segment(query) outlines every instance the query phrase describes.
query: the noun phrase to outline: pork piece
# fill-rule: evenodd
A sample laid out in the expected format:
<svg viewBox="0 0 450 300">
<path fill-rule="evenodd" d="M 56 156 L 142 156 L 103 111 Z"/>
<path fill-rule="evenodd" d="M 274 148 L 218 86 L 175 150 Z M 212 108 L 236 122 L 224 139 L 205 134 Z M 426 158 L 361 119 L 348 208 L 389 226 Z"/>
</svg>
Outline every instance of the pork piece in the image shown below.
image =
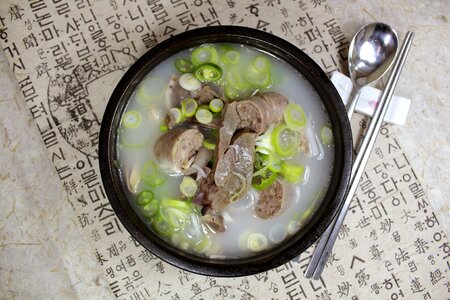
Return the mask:
<svg viewBox="0 0 450 300">
<path fill-rule="evenodd" d="M 179 77 L 175 75 L 172 75 L 168 84 L 165 95 L 166 105 L 167 109 L 169 109 L 175 107 L 180 107 L 181 105 L 181 101 L 185 99 L 190 98 L 192 97 L 191 92 L 181 87 L 179 83 Z"/>
<path fill-rule="evenodd" d="M 237 112 L 236 107 L 237 102 L 233 102 L 225 106 L 225 110 L 221 127 L 220 126 L 219 133 L 218 142 L 215 151 L 216 163 L 222 160 L 223 155 L 227 149 L 231 142 L 232 137 L 235 132 L 241 121 Z"/>
<path fill-rule="evenodd" d="M 178 128 L 174 128 L 159 137 L 154 146 L 154 153 L 157 160 L 163 168 L 179 173 L 190 166 L 194 160 L 195 156 L 202 145 L 204 137 L 198 130 L 194 129 Z"/>
<path fill-rule="evenodd" d="M 256 134 L 252 132 L 241 132 L 235 138 L 233 143 L 225 153 L 223 159 L 223 165 L 214 173 L 210 173 L 208 177 L 203 179 L 199 185 L 199 189 L 193 201 L 194 203 L 203 205 L 202 214 L 212 213 L 216 213 L 228 205 L 231 201 L 236 200 L 246 193 L 251 184 L 253 171 L 253 163 Z M 219 186 L 215 181 L 215 175 L 219 175 L 219 182 L 223 185 Z"/>
<path fill-rule="evenodd" d="M 285 195 L 284 191 L 284 187 L 280 180 L 276 180 L 273 184 L 268 187 L 260 192 L 258 202 L 255 207 L 255 212 L 258 217 L 264 219 L 269 219 L 274 217 L 278 215 L 283 207 Z"/>
<path fill-rule="evenodd" d="M 210 160 L 211 160 L 213 153 L 214 152 L 203 147 L 201 147 L 197 154 L 196 153 L 195 159 L 192 165 L 187 169 L 183 171 L 184 176 L 185 175 L 189 175 L 193 174 L 198 173 L 197 178 L 198 176 L 202 177 L 206 177 L 207 176 L 206 167 Z"/>
<path fill-rule="evenodd" d="M 223 155 L 231 141 L 231 139 L 237 129 L 242 129 L 254 131 L 259 135 L 265 132 L 272 124 L 280 122 L 282 120 L 285 108 L 288 102 L 287 98 L 278 93 L 272 92 L 268 92 L 248 99 L 227 104 L 223 115 L 222 124 L 219 131 L 219 140 L 216 149 L 216 160 L 219 165 Z"/>
<path fill-rule="evenodd" d="M 217 232 L 224 232 L 226 228 L 225 229 L 224 221 L 223 217 L 219 215 L 211 213 L 208 213 L 200 217 L 200 218 L 212 231 Z"/>
<path fill-rule="evenodd" d="M 208 104 L 210 101 L 216 98 L 220 98 L 220 96 L 218 92 L 214 90 L 214 88 L 210 86 L 206 85 L 204 85 L 197 93 L 195 96 L 195 98 L 197 102 L 198 105 Z"/>
<path fill-rule="evenodd" d="M 237 199 L 242 195 L 243 188 L 245 188 L 244 192 L 250 187 L 252 179 L 255 143 L 257 134 L 255 133 L 247 131 L 239 132 L 234 138 L 234 142 L 228 148 L 221 159 L 217 162 L 214 175 L 215 184 L 218 186 L 223 186 L 230 192 L 235 193 L 234 198 Z"/>
<path fill-rule="evenodd" d="M 242 101 L 239 101 L 236 108 L 241 121 L 237 129 L 242 128 L 254 130 L 259 135 L 265 132 L 272 124 L 279 123 L 283 118 L 285 108 L 288 103 L 288 99 L 284 96 L 275 92 L 266 92 Z"/>
</svg>

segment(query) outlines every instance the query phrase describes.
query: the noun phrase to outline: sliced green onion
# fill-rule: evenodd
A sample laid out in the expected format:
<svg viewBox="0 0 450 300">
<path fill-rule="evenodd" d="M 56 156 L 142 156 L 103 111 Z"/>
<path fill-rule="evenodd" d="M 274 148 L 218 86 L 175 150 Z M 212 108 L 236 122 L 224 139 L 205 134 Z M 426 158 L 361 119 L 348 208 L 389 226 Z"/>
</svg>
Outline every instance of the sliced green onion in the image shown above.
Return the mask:
<svg viewBox="0 0 450 300">
<path fill-rule="evenodd" d="M 169 236 L 170 234 L 173 230 L 171 226 L 168 223 L 162 216 L 158 216 L 153 220 L 152 225 L 153 228 L 156 232 L 158 234 L 161 236 Z"/>
<path fill-rule="evenodd" d="M 195 116 L 197 120 L 197 121 L 203 124 L 209 124 L 213 120 L 213 116 L 210 110 L 209 109 L 201 108 L 200 108 L 196 111 Z"/>
<path fill-rule="evenodd" d="M 295 103 L 290 103 L 286 106 L 284 114 L 284 119 L 288 128 L 295 131 L 300 131 L 306 124 L 306 116 L 304 111 L 301 106 Z"/>
<path fill-rule="evenodd" d="M 191 55 L 191 60 L 192 62 L 196 67 L 202 64 L 208 63 L 212 63 L 217 64 L 219 60 L 218 56 L 217 51 L 214 46 L 210 45 L 202 45 L 194 50 Z"/>
<path fill-rule="evenodd" d="M 202 85 L 200 81 L 191 73 L 186 73 L 182 75 L 181 75 L 179 79 L 179 83 L 181 87 L 189 91 L 194 91 L 200 89 Z"/>
<path fill-rule="evenodd" d="M 240 59 L 240 55 L 238 51 L 234 50 L 228 50 L 221 58 L 221 62 L 226 65 L 229 64 L 236 64 L 238 63 Z"/>
<path fill-rule="evenodd" d="M 212 245 L 212 241 L 207 237 L 206 237 L 203 239 L 194 246 L 194 251 L 198 253 L 204 253 L 208 251 L 211 247 Z"/>
<path fill-rule="evenodd" d="M 154 161 L 150 160 L 145 163 L 141 172 L 141 178 L 147 185 L 152 186 L 154 187 L 159 186 L 164 183 L 166 179 L 165 176 Z"/>
<path fill-rule="evenodd" d="M 194 71 L 195 67 L 193 63 L 189 60 L 184 58 L 179 58 L 175 60 L 175 66 L 178 71 L 182 73 L 190 73 Z"/>
<path fill-rule="evenodd" d="M 273 155 L 270 157 L 269 166 L 269 170 L 271 170 L 273 172 L 277 173 L 281 171 L 281 163 L 282 161 L 277 157 Z"/>
<path fill-rule="evenodd" d="M 182 107 L 184 107 L 184 112 L 183 112 L 185 117 L 192 117 L 194 116 L 198 106 L 196 100 L 192 98 L 188 98 L 190 99 L 184 100 L 182 102 Z"/>
<path fill-rule="evenodd" d="M 238 98 L 239 96 L 239 91 L 235 88 L 229 85 L 226 85 L 224 88 L 224 94 L 227 99 L 234 100 Z"/>
<path fill-rule="evenodd" d="M 122 118 L 122 125 L 126 128 L 135 128 L 139 126 L 142 123 L 142 119 L 141 114 L 137 111 L 128 111 L 126 112 L 125 112 Z"/>
<path fill-rule="evenodd" d="M 166 200 L 162 201 L 161 206 L 165 208 L 169 207 L 173 207 L 178 209 L 187 210 L 191 210 L 192 208 L 190 203 L 186 201 L 175 199 L 164 199 Z"/>
<path fill-rule="evenodd" d="M 290 129 L 284 124 L 280 124 L 273 129 L 271 136 L 271 141 L 276 153 L 283 158 L 288 159 L 286 158 L 291 158 L 298 152 L 299 138 L 298 133 Z"/>
<path fill-rule="evenodd" d="M 256 176 L 263 174 L 268 170 L 277 173 L 281 171 L 281 160 L 277 157 L 274 154 L 270 149 L 263 146 L 259 146 L 255 148 L 255 160 L 254 166 L 256 170 L 259 170 L 253 175 Z"/>
<path fill-rule="evenodd" d="M 265 178 L 261 177 L 259 183 L 253 183 L 253 186 L 256 190 L 261 191 L 267 188 L 272 185 L 275 181 L 277 177 L 277 175 L 276 173 L 272 173 L 269 177 Z"/>
<path fill-rule="evenodd" d="M 311 215 L 313 211 L 312 207 L 310 207 L 302 214 L 301 219 L 302 221 L 306 221 Z"/>
<path fill-rule="evenodd" d="M 216 148 L 216 144 L 213 142 L 206 139 L 203 142 L 203 147 L 209 150 L 214 150 Z"/>
<path fill-rule="evenodd" d="M 209 108 L 212 112 L 217 113 L 221 111 L 224 105 L 223 101 L 220 99 L 212 99 L 209 104 Z"/>
<path fill-rule="evenodd" d="M 209 63 L 205 64 L 203 64 L 198 67 L 195 71 L 195 75 L 198 80 L 203 83 L 210 82 L 215 82 L 219 80 L 222 76 L 222 70 L 219 66 Z"/>
<path fill-rule="evenodd" d="M 321 128 L 320 137 L 321 135 L 321 140 L 324 145 L 328 145 L 332 143 L 333 141 L 333 134 L 331 128 L 328 126 L 324 126 Z"/>
<path fill-rule="evenodd" d="M 197 191 L 198 187 L 198 183 L 191 177 L 187 176 L 184 176 L 180 185 L 180 190 L 183 195 L 187 197 L 193 197 Z"/>
<path fill-rule="evenodd" d="M 246 80 L 242 73 L 243 73 L 239 67 L 238 66 L 234 66 L 229 69 L 226 75 L 226 86 L 230 86 L 235 89 L 239 91 L 247 91 L 251 89 L 252 88 L 252 84 Z"/>
<path fill-rule="evenodd" d="M 270 62 L 266 57 L 259 55 L 253 59 L 250 63 L 247 70 L 244 75 L 247 80 L 255 85 L 259 87 L 266 88 L 271 84 Z"/>
<path fill-rule="evenodd" d="M 160 125 L 160 126 L 159 128 L 161 132 L 167 132 L 169 129 L 167 125 Z"/>
<path fill-rule="evenodd" d="M 154 199 L 154 194 L 152 191 L 148 190 L 142 190 L 144 191 L 140 192 L 137 198 L 137 203 L 139 206 L 143 206 L 149 203 Z"/>
<path fill-rule="evenodd" d="M 170 118 L 173 122 L 178 124 L 179 123 L 182 121 L 183 115 L 180 109 L 178 108 L 172 108 L 170 109 L 169 110 L 169 114 Z"/>
<path fill-rule="evenodd" d="M 179 248 L 184 250 L 188 250 L 190 246 L 190 244 L 188 240 L 181 234 L 177 232 L 176 232 L 172 234 L 171 239 L 172 243 Z"/>
<path fill-rule="evenodd" d="M 166 208 L 161 207 L 160 212 L 160 214 L 167 223 L 171 226 L 175 228 L 178 228 L 188 220 L 189 216 L 189 212 L 184 210 L 182 210 L 172 207 L 164 207 Z"/>
<path fill-rule="evenodd" d="M 301 227 L 301 223 L 297 220 L 293 220 L 289 222 L 287 226 L 287 230 L 288 234 L 292 235 L 296 233 Z"/>
<path fill-rule="evenodd" d="M 264 235 L 260 233 L 253 233 L 248 236 L 247 243 L 247 247 L 250 251 L 255 252 L 259 252 L 265 250 L 268 246 L 268 241 L 265 235 Z"/>
<path fill-rule="evenodd" d="M 159 201 L 155 199 L 152 199 L 151 201 L 143 206 L 140 207 L 141 212 L 143 216 L 147 218 L 151 218 L 155 216 L 157 213 L 159 209 Z"/>
<path fill-rule="evenodd" d="M 160 215 L 169 225 L 173 227 L 178 228 L 183 224 L 189 220 L 190 214 L 192 211 L 190 206 L 187 202 L 179 200 L 172 199 L 168 199 L 161 202 L 160 209 Z"/>
<path fill-rule="evenodd" d="M 128 148 L 139 148 L 145 146 L 149 142 L 147 138 L 142 135 L 140 131 L 138 135 L 135 131 L 135 128 L 120 128 L 119 133 L 119 142 L 121 146 Z"/>
<path fill-rule="evenodd" d="M 166 84 L 161 78 L 155 77 L 148 77 L 143 80 L 139 85 L 136 92 L 136 98 L 137 102 L 143 105 L 147 104 L 153 100 L 157 100 L 163 96 L 166 88 Z"/>
<path fill-rule="evenodd" d="M 299 183 L 303 181 L 304 179 L 305 168 L 303 165 L 299 165 L 291 164 L 285 161 L 281 161 L 281 169 L 280 173 L 286 181 L 290 182 L 291 183 Z"/>
</svg>

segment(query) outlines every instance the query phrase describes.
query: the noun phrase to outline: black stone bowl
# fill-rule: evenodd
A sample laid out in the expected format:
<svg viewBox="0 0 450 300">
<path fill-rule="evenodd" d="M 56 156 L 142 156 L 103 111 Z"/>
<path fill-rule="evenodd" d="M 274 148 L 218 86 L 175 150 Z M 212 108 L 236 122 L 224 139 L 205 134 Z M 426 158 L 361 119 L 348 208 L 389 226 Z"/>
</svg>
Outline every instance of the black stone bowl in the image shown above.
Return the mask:
<svg viewBox="0 0 450 300">
<path fill-rule="evenodd" d="M 323 233 L 335 215 L 346 194 L 350 175 L 352 160 L 352 143 L 351 130 L 345 109 L 337 92 L 327 76 L 315 62 L 303 52 L 288 42 L 270 34 L 249 28 L 230 26 L 217 26 L 198 29 L 186 32 L 173 37 L 152 48 L 133 64 L 120 81 L 114 91 L 105 110 L 100 131 L 99 156 L 101 174 L 106 193 L 113 208 L 119 219 L 134 238 L 151 252 L 163 260 L 177 267 L 199 274 L 226 277 L 250 275 L 271 269 L 290 261 L 311 246 Z M 333 173 L 330 184 L 324 199 L 311 220 L 296 234 L 275 248 L 248 258 L 223 260 L 206 258 L 187 253 L 167 243 L 152 231 L 139 217 L 126 197 L 121 184 L 119 174 L 114 162 L 117 157 L 117 130 L 122 114 L 133 91 L 148 72 L 165 59 L 182 50 L 200 45 L 205 43 L 235 43 L 252 46 L 280 58 L 289 63 L 302 74 L 312 84 L 322 101 L 329 115 L 334 136 L 335 150 Z"/>
</svg>

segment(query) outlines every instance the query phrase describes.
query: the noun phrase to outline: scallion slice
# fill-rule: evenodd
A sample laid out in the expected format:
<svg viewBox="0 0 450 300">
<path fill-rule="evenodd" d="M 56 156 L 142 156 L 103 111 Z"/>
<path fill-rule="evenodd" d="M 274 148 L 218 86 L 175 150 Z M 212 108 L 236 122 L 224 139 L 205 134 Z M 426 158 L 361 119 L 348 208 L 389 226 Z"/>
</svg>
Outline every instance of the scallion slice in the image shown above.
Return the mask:
<svg viewBox="0 0 450 300">
<path fill-rule="evenodd" d="M 298 133 L 294 131 L 289 128 L 284 124 L 280 124 L 274 128 L 271 135 L 271 141 L 276 153 L 281 157 L 286 159 L 291 158 L 298 152 L 299 138 Z"/>
<path fill-rule="evenodd" d="M 275 181 L 277 177 L 277 175 L 276 173 L 272 173 L 272 174 L 267 177 L 268 178 L 260 177 L 255 180 L 257 181 L 253 183 L 253 186 L 256 190 L 261 191 L 267 188 L 272 185 Z"/>
<path fill-rule="evenodd" d="M 212 99 L 209 104 L 209 108 L 212 112 L 217 113 L 221 111 L 224 105 L 223 101 L 220 99 Z"/>
<path fill-rule="evenodd" d="M 152 191 L 148 190 L 142 190 L 144 191 L 140 192 L 137 198 L 137 203 L 139 206 L 143 206 L 149 203 L 154 199 L 154 194 Z"/>
<path fill-rule="evenodd" d="M 247 247 L 250 251 L 255 252 L 259 252 L 265 250 L 268 246 L 268 240 L 265 235 L 264 235 L 260 233 L 253 233 L 248 236 L 247 243 Z"/>
<path fill-rule="evenodd" d="M 164 236 L 169 236 L 170 234 L 173 230 L 171 226 L 168 223 L 162 216 L 158 215 L 153 221 L 152 223 L 152 227 L 156 232 L 158 234 L 161 236 L 166 237 Z"/>
<path fill-rule="evenodd" d="M 300 131 L 306 124 L 306 116 L 304 111 L 301 106 L 295 103 L 290 103 L 286 106 L 284 114 L 284 119 L 288 128 L 295 131 Z"/>
<path fill-rule="evenodd" d="M 147 105 L 150 101 L 157 100 L 163 97 L 166 88 L 166 84 L 161 78 L 157 77 L 147 77 L 140 83 L 137 89 L 136 94 L 136 98 L 137 102 L 143 105 Z"/>
<path fill-rule="evenodd" d="M 229 64 L 236 64 L 238 63 L 240 59 L 240 55 L 238 51 L 234 50 L 230 50 L 226 52 L 221 58 L 222 63 L 226 65 Z"/>
<path fill-rule="evenodd" d="M 264 56 L 258 55 L 254 59 L 250 61 L 248 68 L 244 74 L 245 78 L 250 82 L 258 87 L 263 88 L 268 88 L 271 83 L 270 63 L 268 59 Z"/>
<path fill-rule="evenodd" d="M 198 106 L 196 100 L 192 98 L 188 98 L 190 99 L 184 100 L 182 101 L 182 105 L 184 108 L 184 116 L 187 117 L 192 117 L 194 116 Z"/>
<path fill-rule="evenodd" d="M 194 91 L 200 89 L 202 85 L 200 81 L 191 73 L 186 73 L 182 75 L 181 75 L 179 79 L 179 83 L 181 87 L 189 91 Z"/>
<path fill-rule="evenodd" d="M 143 182 L 150 186 L 154 187 L 162 185 L 165 182 L 166 178 L 164 174 L 159 168 L 157 164 L 152 160 L 150 160 L 145 163 L 141 172 L 141 178 Z"/>
<path fill-rule="evenodd" d="M 150 202 L 145 205 L 140 207 L 141 212 L 144 217 L 149 218 L 149 219 L 154 217 L 157 213 L 159 209 L 159 201 L 155 199 L 152 199 Z"/>
<path fill-rule="evenodd" d="M 207 63 L 212 63 L 217 64 L 219 60 L 218 56 L 217 51 L 214 46 L 206 44 L 197 48 L 192 52 L 191 56 L 191 60 L 194 65 L 194 66 L 198 67 L 200 65 Z"/>
<path fill-rule="evenodd" d="M 183 115 L 180 109 L 178 108 L 172 108 L 170 109 L 169 110 L 169 114 L 170 118 L 173 122 L 178 124 L 179 123 L 182 121 Z"/>
<path fill-rule="evenodd" d="M 332 144 L 333 140 L 333 136 L 332 129 L 328 126 L 323 126 L 321 129 L 320 135 L 322 143 L 325 145 L 327 145 Z"/>
<path fill-rule="evenodd" d="M 205 139 L 203 142 L 203 147 L 209 150 L 214 150 L 216 148 L 216 144 L 213 142 L 209 140 Z"/>
<path fill-rule="evenodd" d="M 292 235 L 296 233 L 301 227 L 301 223 L 297 220 L 293 220 L 289 222 L 287 226 L 287 230 L 288 234 Z"/>
<path fill-rule="evenodd" d="M 183 195 L 187 197 L 193 197 L 197 191 L 198 189 L 198 183 L 192 177 L 186 176 L 184 176 L 180 185 L 180 190 Z"/>
<path fill-rule="evenodd" d="M 189 60 L 184 58 L 179 58 L 175 60 L 175 66 L 178 71 L 182 73 L 190 73 L 194 71 L 195 67 L 193 63 Z"/>
<path fill-rule="evenodd" d="M 189 220 L 192 210 L 188 202 L 172 199 L 168 199 L 161 202 L 159 215 L 173 228 L 179 228 L 183 224 Z"/>
<path fill-rule="evenodd" d="M 305 168 L 303 165 L 299 165 L 286 162 L 287 161 L 282 161 L 281 164 L 281 168 L 280 173 L 286 181 L 290 182 L 291 183 L 299 183 L 303 181 L 304 180 Z"/>
<path fill-rule="evenodd" d="M 210 110 L 205 108 L 200 108 L 196 111 L 195 116 L 196 118 L 199 123 L 205 124 L 209 124 L 213 120 L 213 116 Z"/>
<path fill-rule="evenodd" d="M 141 124 L 142 120 L 141 114 L 137 111 L 128 111 L 126 112 L 125 112 L 122 118 L 122 125 L 126 128 L 135 128 L 139 126 Z"/>
<path fill-rule="evenodd" d="M 222 75 L 222 69 L 218 66 L 214 64 L 208 63 L 196 67 L 198 68 L 195 71 L 195 75 L 198 80 L 203 83 L 211 82 L 215 82 L 221 79 Z"/>
</svg>

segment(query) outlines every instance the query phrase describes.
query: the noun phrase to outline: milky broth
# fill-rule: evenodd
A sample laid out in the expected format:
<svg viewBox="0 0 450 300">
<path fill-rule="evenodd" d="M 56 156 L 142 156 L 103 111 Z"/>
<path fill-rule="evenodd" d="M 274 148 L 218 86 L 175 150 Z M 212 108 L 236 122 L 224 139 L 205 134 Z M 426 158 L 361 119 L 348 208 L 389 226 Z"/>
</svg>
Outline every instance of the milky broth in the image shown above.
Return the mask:
<svg viewBox="0 0 450 300">
<path fill-rule="evenodd" d="M 226 232 L 214 233 L 205 226 L 202 226 L 203 232 L 210 241 L 208 249 L 199 253 L 187 244 L 179 243 L 178 237 L 165 238 L 167 241 L 195 254 L 215 258 L 234 258 L 250 256 L 256 254 L 246 248 L 245 237 L 252 233 L 262 233 L 269 239 L 269 248 L 276 246 L 290 236 L 310 219 L 322 201 L 330 181 L 333 166 L 334 150 L 333 144 L 322 144 L 320 136 L 322 127 L 331 126 L 326 111 L 318 95 L 308 81 L 290 65 L 278 59 L 266 54 L 270 61 L 274 84 L 267 90 L 278 92 L 302 107 L 307 117 L 307 135 L 311 153 L 307 156 L 300 151 L 293 160 L 306 166 L 305 180 L 298 184 L 285 183 L 287 196 L 281 213 L 273 218 L 265 220 L 255 216 L 253 208 L 258 198 L 258 192 L 251 187 L 244 197 L 229 205 L 220 212 L 225 219 Z M 155 159 L 152 146 L 162 133 L 160 127 L 168 111 L 163 92 L 159 98 L 144 106 L 139 101 L 139 93 L 133 93 L 125 111 L 139 111 L 142 116 L 142 124 L 137 128 L 128 129 L 120 126 L 118 130 L 118 157 L 120 173 L 124 188 L 133 207 L 139 212 L 136 202 L 137 194 L 145 189 L 152 189 L 156 198 L 163 199 L 167 198 L 180 199 L 179 185 L 183 176 L 171 175 L 163 186 L 156 188 L 150 188 L 138 180 L 140 169 L 149 159 Z M 172 74 L 181 75 L 174 66 L 174 59 L 179 58 L 189 58 L 192 48 L 181 52 L 164 61 L 149 73 L 146 78 L 157 77 L 167 84 Z M 248 60 L 256 54 L 260 55 L 263 53 L 251 47 L 229 43 L 241 54 L 241 60 Z M 130 189 L 130 179 L 134 170 L 134 180 Z M 145 223 L 150 225 L 151 221 L 141 216 Z"/>
</svg>

